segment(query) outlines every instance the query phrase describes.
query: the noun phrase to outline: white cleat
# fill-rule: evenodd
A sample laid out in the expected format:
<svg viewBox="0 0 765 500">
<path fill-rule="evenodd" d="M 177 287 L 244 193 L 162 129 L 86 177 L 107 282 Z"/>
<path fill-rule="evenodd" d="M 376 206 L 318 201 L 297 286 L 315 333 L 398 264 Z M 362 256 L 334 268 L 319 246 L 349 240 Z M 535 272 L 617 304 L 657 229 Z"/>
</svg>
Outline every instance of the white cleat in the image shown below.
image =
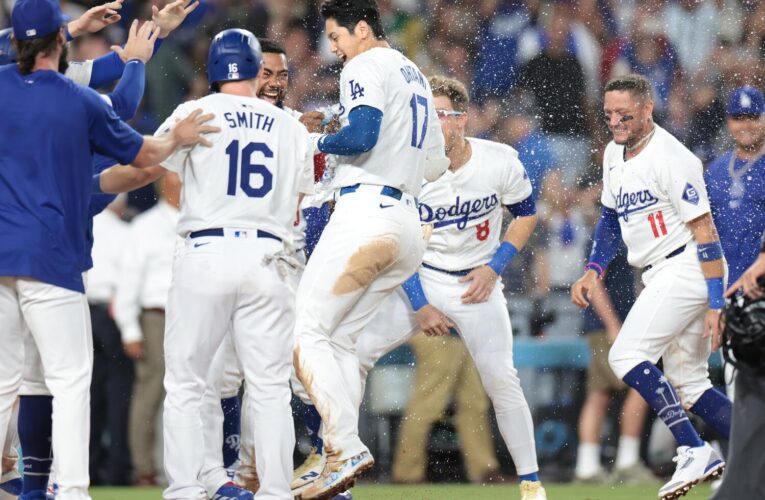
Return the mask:
<svg viewBox="0 0 765 500">
<path fill-rule="evenodd" d="M 525 481 L 525 480 L 520 483 L 521 496 L 521 500 L 547 500 L 546 492 L 542 485 L 540 481 Z"/>
<path fill-rule="evenodd" d="M 316 447 L 311 447 L 310 451 L 303 463 L 293 472 L 293 479 L 291 484 L 292 494 L 297 496 L 304 490 L 311 485 L 313 481 L 319 478 L 326 462 L 326 457 L 322 454 L 318 453 Z"/>
<path fill-rule="evenodd" d="M 692 447 L 682 446 L 677 449 L 677 456 L 672 459 L 677 463 L 677 468 L 671 479 L 658 491 L 659 500 L 673 500 L 681 497 L 688 493 L 693 486 L 708 479 L 719 477 L 725 469 L 725 463 L 720 456 L 706 441 L 701 447 Z"/>
<path fill-rule="evenodd" d="M 374 464 L 374 460 L 370 452 L 366 451 L 342 461 L 327 461 L 327 462 L 320 476 L 315 480 L 296 497 L 302 500 L 327 500 L 345 491 L 355 483 L 356 478 L 366 471 L 372 468 Z"/>
</svg>

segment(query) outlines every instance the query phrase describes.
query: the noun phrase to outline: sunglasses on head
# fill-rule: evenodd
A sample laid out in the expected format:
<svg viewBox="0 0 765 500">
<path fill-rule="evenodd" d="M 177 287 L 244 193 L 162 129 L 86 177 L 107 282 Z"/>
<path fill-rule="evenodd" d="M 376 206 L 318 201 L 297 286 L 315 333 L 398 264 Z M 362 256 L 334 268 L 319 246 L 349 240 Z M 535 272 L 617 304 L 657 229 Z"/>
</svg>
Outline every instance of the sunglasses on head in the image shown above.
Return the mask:
<svg viewBox="0 0 765 500">
<path fill-rule="evenodd" d="M 445 118 L 451 116 L 460 116 L 466 114 L 463 112 L 450 110 L 440 109 L 436 109 L 436 113 L 439 118 Z"/>
</svg>

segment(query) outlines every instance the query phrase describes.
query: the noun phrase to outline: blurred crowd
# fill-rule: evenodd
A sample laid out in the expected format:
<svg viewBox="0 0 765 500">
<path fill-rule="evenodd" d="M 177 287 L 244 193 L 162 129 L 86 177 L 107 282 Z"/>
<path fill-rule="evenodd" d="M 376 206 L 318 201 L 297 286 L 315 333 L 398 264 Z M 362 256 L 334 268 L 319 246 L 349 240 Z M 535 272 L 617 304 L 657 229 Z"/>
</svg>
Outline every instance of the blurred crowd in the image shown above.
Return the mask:
<svg viewBox="0 0 765 500">
<path fill-rule="evenodd" d="M 612 76 L 635 71 L 648 77 L 654 86 L 656 122 L 681 140 L 706 163 L 732 146 L 725 125 L 725 103 L 732 89 L 748 84 L 762 89 L 765 67 L 765 1 L 743 0 L 378 0 L 389 41 L 420 66 L 426 75 L 445 74 L 465 83 L 471 94 L 469 135 L 503 142 L 516 148 L 531 179 L 540 212 L 540 224 L 532 241 L 503 277 L 517 335 L 577 336 L 585 328 L 583 315 L 567 302 L 569 287 L 580 275 L 599 209 L 602 149 L 609 139 L 602 112 L 602 86 Z M 290 83 L 285 105 L 298 110 L 317 109 L 337 103 L 340 64 L 329 50 L 317 8 L 319 0 L 202 0 L 201 4 L 167 40 L 148 65 L 145 99 L 132 125 L 141 132 L 152 133 L 178 104 L 208 93 L 205 71 L 208 45 L 213 35 L 224 28 L 240 27 L 282 43 L 288 54 Z M 121 22 L 100 33 L 76 39 L 70 51 L 73 60 L 94 59 L 124 41 L 133 18 L 150 19 L 152 1 L 125 0 Z M 63 10 L 75 19 L 98 0 L 64 0 Z M 135 213 L 155 203 L 154 191 L 150 189 L 129 198 Z M 107 354 L 127 366 L 131 359 L 145 358 L 143 352 L 114 349 Z M 127 453 L 128 444 L 124 432 L 112 431 L 111 445 Z M 94 482 L 131 482 L 130 477 L 106 477 L 102 471 L 93 470 Z M 12 0 L 0 4 L 0 27 L 8 26 Z M 118 270 L 108 268 L 108 255 L 95 259 L 107 276 L 120 276 Z M 125 406 L 110 418 L 125 429 L 128 411 Z M 109 289 L 93 301 L 105 305 L 113 298 Z M 496 465 L 492 466 L 469 475 L 473 477 L 493 473 Z M 122 218 L 122 207 L 99 217 Z M 601 469 L 591 464 L 584 475 L 592 476 Z M 144 460 L 149 476 L 154 466 L 150 457 Z M 99 436 L 90 457 L 99 457 Z M 147 404 L 155 413 L 158 404 L 156 396 Z M 122 388 L 112 388 L 124 399 L 129 397 Z M 143 304 L 144 312 L 161 306 Z M 168 0 L 154 2 L 160 9 Z M 130 382 L 135 375 L 126 368 Z"/>
</svg>

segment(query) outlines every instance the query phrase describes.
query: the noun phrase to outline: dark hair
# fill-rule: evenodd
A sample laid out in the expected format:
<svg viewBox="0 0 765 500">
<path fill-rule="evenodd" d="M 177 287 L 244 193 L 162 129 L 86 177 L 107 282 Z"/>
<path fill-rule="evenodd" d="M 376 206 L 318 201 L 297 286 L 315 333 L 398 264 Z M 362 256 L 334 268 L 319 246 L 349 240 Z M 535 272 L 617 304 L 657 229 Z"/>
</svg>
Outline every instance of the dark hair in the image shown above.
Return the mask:
<svg viewBox="0 0 765 500">
<path fill-rule="evenodd" d="M 285 50 L 282 45 L 275 41 L 271 39 L 265 38 L 258 38 L 261 48 L 262 53 L 273 53 L 282 54 L 286 56 L 287 54 Z"/>
<path fill-rule="evenodd" d="M 39 38 L 28 40 L 19 40 L 14 38 L 13 42 L 15 45 L 17 55 L 16 59 L 20 73 L 25 75 L 31 73 L 35 65 L 36 58 L 39 53 L 45 56 L 49 55 L 56 49 L 59 30 L 55 32 Z"/>
<path fill-rule="evenodd" d="M 320 9 L 321 16 L 326 20 L 332 18 L 341 26 L 352 32 L 359 21 L 365 21 L 371 28 L 376 39 L 385 39 L 385 35 L 381 20 L 379 9 L 375 0 L 325 0 Z"/>
<path fill-rule="evenodd" d="M 633 73 L 613 78 L 606 84 L 604 92 L 615 91 L 627 91 L 634 97 L 639 99 L 648 100 L 652 100 L 652 86 L 649 80 L 645 77 L 641 75 Z"/>
<path fill-rule="evenodd" d="M 429 82 L 434 97 L 443 96 L 448 97 L 455 111 L 459 111 L 464 113 L 468 110 L 469 100 L 469 95 L 464 85 L 458 80 L 441 75 L 437 75 L 429 77 Z"/>
</svg>

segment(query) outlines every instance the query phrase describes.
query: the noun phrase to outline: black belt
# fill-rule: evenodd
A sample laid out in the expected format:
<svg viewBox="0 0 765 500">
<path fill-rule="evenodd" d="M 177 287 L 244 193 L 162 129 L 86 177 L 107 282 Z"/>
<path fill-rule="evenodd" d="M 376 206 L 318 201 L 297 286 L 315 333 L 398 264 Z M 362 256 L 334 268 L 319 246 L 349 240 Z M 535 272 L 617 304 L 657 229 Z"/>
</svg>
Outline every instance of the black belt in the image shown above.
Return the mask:
<svg viewBox="0 0 765 500">
<path fill-rule="evenodd" d="M 192 232 L 189 235 L 190 238 L 208 237 L 223 237 L 225 234 L 224 229 L 220 228 L 213 228 Z M 283 240 L 281 238 L 269 232 L 257 229 L 255 233 L 258 238 L 268 238 L 276 240 L 281 242 Z M 248 233 L 251 231 L 243 230 L 242 233 Z"/>
<path fill-rule="evenodd" d="M 439 268 L 428 264 L 423 262 L 421 266 L 425 268 L 441 272 L 450 275 L 462 277 L 467 275 L 474 269 L 458 270 L 452 271 Z"/>
<path fill-rule="evenodd" d="M 686 249 L 686 245 L 683 245 L 670 253 L 664 257 L 664 260 L 666 260 L 674 257 L 680 254 Z M 643 268 L 643 272 L 645 272 L 649 270 L 653 267 L 654 267 L 654 263 L 650 265 L 646 266 Z"/>
<path fill-rule="evenodd" d="M 382 186 L 379 194 L 393 198 L 397 200 L 401 200 L 403 193 L 402 191 L 396 188 L 388 186 Z M 358 190 L 361 185 L 360 183 L 353 185 L 344 187 L 340 189 L 340 196 L 347 194 L 352 193 Z"/>
</svg>

